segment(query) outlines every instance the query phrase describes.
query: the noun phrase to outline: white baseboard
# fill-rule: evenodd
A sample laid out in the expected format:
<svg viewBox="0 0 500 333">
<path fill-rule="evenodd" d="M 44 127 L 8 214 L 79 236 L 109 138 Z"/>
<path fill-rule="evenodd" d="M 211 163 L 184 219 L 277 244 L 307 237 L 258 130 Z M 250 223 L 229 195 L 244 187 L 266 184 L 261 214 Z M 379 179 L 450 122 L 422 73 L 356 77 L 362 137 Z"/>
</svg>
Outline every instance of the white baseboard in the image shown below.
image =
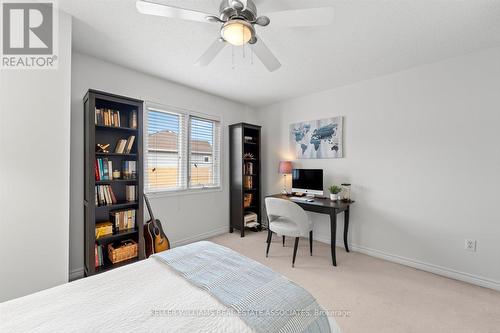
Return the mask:
<svg viewBox="0 0 500 333">
<path fill-rule="evenodd" d="M 475 285 L 488 288 L 495 290 L 500 291 L 500 282 L 479 276 L 459 271 L 449 268 L 428 263 L 427 263 L 378 250 L 354 244 L 349 243 L 349 249 L 353 251 L 365 254 L 374 257 L 414 268 L 457 280 L 469 283 Z M 317 237 L 315 235 L 314 240 L 329 244 L 331 243 L 330 239 L 321 236 Z M 337 240 L 335 245 L 338 247 L 344 247 L 343 241 Z"/>
<path fill-rule="evenodd" d="M 172 242 L 171 246 L 176 247 L 189 244 L 198 241 L 203 240 L 229 232 L 229 227 L 222 227 L 210 231 L 205 233 L 200 234 L 173 242 Z M 69 281 L 73 281 L 84 277 L 84 267 L 69 271 Z"/>
<path fill-rule="evenodd" d="M 228 226 L 226 227 L 221 227 L 210 231 L 205 233 L 200 234 L 172 242 L 172 247 L 176 247 L 186 245 L 194 242 L 203 240 L 223 234 L 228 233 L 229 233 L 229 228 Z"/>
</svg>

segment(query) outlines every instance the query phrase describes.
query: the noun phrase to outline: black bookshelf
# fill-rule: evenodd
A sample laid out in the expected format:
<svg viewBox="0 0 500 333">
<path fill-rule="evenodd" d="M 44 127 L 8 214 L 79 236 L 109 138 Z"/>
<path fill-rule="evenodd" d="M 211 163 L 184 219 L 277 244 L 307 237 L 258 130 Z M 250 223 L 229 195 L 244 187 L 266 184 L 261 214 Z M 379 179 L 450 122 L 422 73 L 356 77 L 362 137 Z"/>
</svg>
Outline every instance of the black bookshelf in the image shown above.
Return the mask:
<svg viewBox="0 0 500 333">
<path fill-rule="evenodd" d="M 84 249 L 85 275 L 89 276 L 116 268 L 145 258 L 143 230 L 143 169 L 143 126 L 142 122 L 143 106 L 143 101 L 94 90 L 89 90 L 84 98 L 84 146 L 84 182 Z M 95 223 L 108 221 L 113 222 L 110 216 L 110 212 L 132 208 L 135 212 L 135 229 L 114 230 L 113 234 L 96 239 L 95 234 Z M 136 161 L 136 174 L 134 179 L 116 179 L 96 180 L 95 167 L 98 158 L 106 158 L 113 163 L 113 170 L 120 170 L 123 178 L 122 165 L 124 161 Z M 114 264 L 107 258 L 107 245 L 128 239 L 131 239 L 138 243 L 138 257 Z M 95 109 L 110 109 L 120 112 L 120 126 L 110 126 L 96 123 Z M 110 186 L 116 198 L 116 203 L 108 205 L 96 205 L 95 194 L 96 185 Z M 119 139 L 127 139 L 131 135 L 135 136 L 135 140 L 129 153 L 125 154 L 115 153 L 115 146 Z M 126 185 L 136 185 L 136 201 L 127 202 L 125 193 Z M 103 247 L 103 265 L 96 267 L 95 262 L 95 244 Z M 96 152 L 96 144 L 110 143 L 109 153 Z M 131 122 L 131 115 L 136 112 L 136 128 Z"/>
<path fill-rule="evenodd" d="M 244 217 L 246 213 L 251 212 L 256 213 L 258 217 L 257 220 L 258 225 L 256 229 L 261 231 L 262 227 L 261 200 L 262 200 L 261 177 L 261 126 L 244 123 L 229 125 L 230 157 L 230 231 L 231 233 L 236 229 L 240 231 L 241 237 L 245 236 L 245 226 Z M 248 207 L 244 206 L 245 195 L 252 195 L 252 201 Z M 252 167 L 250 171 L 246 165 L 250 163 Z M 252 154 L 251 158 L 245 155 L 245 154 Z M 252 181 L 249 187 L 248 179 Z"/>
</svg>

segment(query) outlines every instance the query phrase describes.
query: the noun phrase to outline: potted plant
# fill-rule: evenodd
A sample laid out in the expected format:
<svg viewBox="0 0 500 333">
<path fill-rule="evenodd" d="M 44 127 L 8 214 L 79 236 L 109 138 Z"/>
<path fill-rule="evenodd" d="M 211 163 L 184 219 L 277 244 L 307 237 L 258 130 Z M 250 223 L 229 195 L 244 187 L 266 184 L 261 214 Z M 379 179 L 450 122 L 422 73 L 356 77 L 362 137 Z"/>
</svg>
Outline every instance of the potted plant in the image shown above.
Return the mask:
<svg viewBox="0 0 500 333">
<path fill-rule="evenodd" d="M 339 194 L 342 190 L 343 189 L 339 186 L 335 185 L 331 185 L 329 188 L 330 195 L 330 199 L 334 201 L 336 200 L 340 200 L 340 194 Z"/>
</svg>

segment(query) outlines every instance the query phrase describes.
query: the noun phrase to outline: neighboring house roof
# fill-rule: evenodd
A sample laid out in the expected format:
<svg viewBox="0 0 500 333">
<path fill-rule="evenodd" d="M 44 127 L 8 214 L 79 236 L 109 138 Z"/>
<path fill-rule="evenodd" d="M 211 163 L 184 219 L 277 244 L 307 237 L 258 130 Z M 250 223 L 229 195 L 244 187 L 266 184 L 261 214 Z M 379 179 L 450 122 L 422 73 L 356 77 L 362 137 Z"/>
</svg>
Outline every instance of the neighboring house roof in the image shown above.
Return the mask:
<svg viewBox="0 0 500 333">
<path fill-rule="evenodd" d="M 177 133 L 170 131 L 162 131 L 149 135 L 148 140 L 148 149 L 150 150 L 170 152 L 178 152 L 178 137 Z M 207 141 L 197 140 L 192 140 L 191 145 L 192 153 L 211 155 L 212 153 L 212 148 L 211 144 Z"/>
</svg>

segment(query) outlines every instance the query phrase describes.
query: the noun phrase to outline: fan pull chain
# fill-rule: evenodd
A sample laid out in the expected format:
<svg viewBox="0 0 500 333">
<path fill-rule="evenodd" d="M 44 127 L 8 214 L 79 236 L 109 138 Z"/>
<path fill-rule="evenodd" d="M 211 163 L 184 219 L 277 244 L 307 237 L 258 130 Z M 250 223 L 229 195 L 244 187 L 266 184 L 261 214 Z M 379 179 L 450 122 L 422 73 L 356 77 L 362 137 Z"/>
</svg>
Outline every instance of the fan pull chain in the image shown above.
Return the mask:
<svg viewBox="0 0 500 333">
<path fill-rule="evenodd" d="M 234 71 L 235 67 L 235 62 L 234 51 L 234 47 L 232 44 L 231 48 L 232 52 L 232 68 Z"/>
<path fill-rule="evenodd" d="M 242 24 L 242 45 L 243 49 L 242 54 L 243 52 L 243 58 L 246 58 L 245 51 L 245 44 L 244 37 L 245 29 L 243 28 L 245 28 Z"/>
<path fill-rule="evenodd" d="M 250 46 L 251 63 L 252 67 L 254 64 L 254 54 L 253 45 Z"/>
</svg>

